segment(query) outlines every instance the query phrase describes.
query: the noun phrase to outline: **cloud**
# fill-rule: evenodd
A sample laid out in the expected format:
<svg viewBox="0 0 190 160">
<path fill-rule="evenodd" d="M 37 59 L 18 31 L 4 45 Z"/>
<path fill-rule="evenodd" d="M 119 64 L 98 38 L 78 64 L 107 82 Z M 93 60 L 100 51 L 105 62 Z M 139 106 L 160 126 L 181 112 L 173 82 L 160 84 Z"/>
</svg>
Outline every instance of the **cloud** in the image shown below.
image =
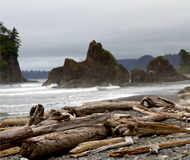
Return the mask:
<svg viewBox="0 0 190 160">
<path fill-rule="evenodd" d="M 117 59 L 138 58 L 146 54 L 156 56 L 172 53 L 178 53 L 183 48 L 190 52 L 190 39 L 188 34 L 190 33 L 190 8 L 189 10 L 190 1 L 166 0 L 143 0 L 145 1 L 137 0 L 129 1 L 131 0 L 99 0 L 95 1 L 77 0 L 64 0 L 60 1 L 46 0 L 27 0 L 29 1 L 21 0 L 8 0 L 4 1 L 1 1 L 1 20 L 7 28 L 12 28 L 15 26 L 19 32 L 20 38 L 22 41 L 19 51 L 19 60 L 22 70 L 31 69 L 39 69 L 55 67 L 63 64 L 65 58 L 71 58 L 77 60 L 85 59 L 89 44 L 93 39 L 102 43 L 103 47 L 111 52 Z M 35 61 L 35 67 L 31 62 Z"/>
</svg>

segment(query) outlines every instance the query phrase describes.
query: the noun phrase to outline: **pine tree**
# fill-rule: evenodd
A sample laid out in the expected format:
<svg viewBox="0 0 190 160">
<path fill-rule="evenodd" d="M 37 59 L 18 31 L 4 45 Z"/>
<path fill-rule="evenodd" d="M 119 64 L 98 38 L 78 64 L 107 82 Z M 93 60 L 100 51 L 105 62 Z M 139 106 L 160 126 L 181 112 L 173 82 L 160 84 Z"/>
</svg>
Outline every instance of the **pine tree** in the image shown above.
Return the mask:
<svg viewBox="0 0 190 160">
<path fill-rule="evenodd" d="M 190 56 L 189 52 L 185 51 L 187 50 L 181 49 L 179 53 L 180 57 L 181 64 L 180 62 L 180 64 L 181 66 L 190 65 Z"/>
</svg>

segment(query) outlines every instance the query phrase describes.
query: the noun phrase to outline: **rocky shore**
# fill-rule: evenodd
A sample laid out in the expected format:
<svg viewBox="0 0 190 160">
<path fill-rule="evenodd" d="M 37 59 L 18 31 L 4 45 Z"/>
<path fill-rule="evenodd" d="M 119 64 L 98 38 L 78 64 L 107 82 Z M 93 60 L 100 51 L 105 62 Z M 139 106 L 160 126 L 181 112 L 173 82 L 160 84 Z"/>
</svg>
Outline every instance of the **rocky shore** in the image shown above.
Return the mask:
<svg viewBox="0 0 190 160">
<path fill-rule="evenodd" d="M 60 156 L 61 155 L 57 156 L 55 155 L 50 158 L 46 159 L 49 160 L 70 160 L 68 159 L 75 160 L 99 160 L 103 159 L 110 160 L 121 159 L 119 160 L 129 159 L 134 160 L 132 159 L 139 160 L 143 160 L 141 159 L 148 160 L 153 160 L 162 159 L 175 160 L 182 159 L 186 160 L 190 159 L 190 144 L 186 144 L 186 145 L 180 147 L 176 147 L 167 149 L 160 150 L 158 154 L 159 155 L 152 155 L 149 153 L 134 155 L 127 155 L 121 158 L 117 158 L 109 157 L 110 152 L 118 150 L 119 148 L 104 151 L 93 155 L 89 155 L 85 157 L 77 158 L 68 158 L 68 153 L 64 153 Z M 134 145 L 122 148 L 129 148 L 157 143 L 165 142 L 184 139 L 188 137 L 182 138 L 175 138 L 169 139 L 164 135 L 154 135 L 152 136 L 141 137 Z M 177 93 L 176 95 L 146 95 L 134 96 L 125 98 L 121 98 L 113 101 L 129 101 L 127 100 L 134 101 L 140 101 L 144 96 L 148 96 L 154 100 L 155 100 L 155 98 L 159 96 L 167 99 L 174 102 L 178 101 Z M 143 114 L 132 110 L 128 111 L 114 111 L 114 113 L 122 113 L 129 114 L 132 116 L 136 117 L 143 116 Z M 188 123 L 171 119 L 167 120 L 163 122 L 167 124 L 180 125 L 187 125 Z M 20 154 L 16 154 L 16 155 L 0 158 L 3 160 L 17 160 L 22 158 Z"/>
</svg>

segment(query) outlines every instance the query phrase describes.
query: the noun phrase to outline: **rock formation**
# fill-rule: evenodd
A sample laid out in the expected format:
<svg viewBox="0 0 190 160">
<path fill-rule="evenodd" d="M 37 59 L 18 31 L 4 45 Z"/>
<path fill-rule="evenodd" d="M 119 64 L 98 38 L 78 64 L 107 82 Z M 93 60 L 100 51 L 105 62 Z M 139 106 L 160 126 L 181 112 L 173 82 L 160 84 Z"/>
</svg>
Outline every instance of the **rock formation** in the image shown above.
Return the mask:
<svg viewBox="0 0 190 160">
<path fill-rule="evenodd" d="M 77 62 L 71 59 L 65 59 L 65 63 L 64 63 L 63 67 L 54 68 L 48 75 L 48 80 L 42 85 L 49 85 L 52 83 L 57 83 L 59 87 L 85 87 L 102 86 L 106 86 L 110 84 L 115 85 L 123 86 L 129 82 L 129 74 L 126 68 L 125 68 L 120 64 L 117 63 L 113 55 L 102 47 L 101 43 L 97 43 L 94 39 L 90 44 L 88 50 L 86 60 L 82 62 Z"/>
<path fill-rule="evenodd" d="M 17 59 L 17 55 L 9 54 L 4 54 L 7 52 L 1 52 L 0 55 L 0 61 L 1 65 L 0 70 L 0 83 L 17 83 L 24 82 L 28 81 L 24 78 L 23 78 L 20 70 L 19 63 Z"/>
<path fill-rule="evenodd" d="M 136 69 L 138 68 L 134 69 L 131 71 L 131 82 L 134 83 L 143 83 L 145 81 L 146 77 L 146 72 L 144 70 L 140 69 Z"/>
<path fill-rule="evenodd" d="M 147 69 L 147 76 L 146 81 L 149 82 L 167 82 L 178 81 L 187 80 L 188 78 L 182 74 L 178 73 L 173 67 L 173 65 L 171 65 L 167 59 L 161 56 L 158 56 L 158 57 L 154 59 L 148 64 Z"/>
</svg>

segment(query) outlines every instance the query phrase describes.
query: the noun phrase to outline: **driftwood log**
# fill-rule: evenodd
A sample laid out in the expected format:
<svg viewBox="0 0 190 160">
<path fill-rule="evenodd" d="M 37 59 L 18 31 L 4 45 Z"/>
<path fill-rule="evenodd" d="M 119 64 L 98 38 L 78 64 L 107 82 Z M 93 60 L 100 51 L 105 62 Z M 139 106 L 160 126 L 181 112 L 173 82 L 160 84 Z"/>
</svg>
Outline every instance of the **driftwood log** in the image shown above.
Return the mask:
<svg viewBox="0 0 190 160">
<path fill-rule="evenodd" d="M 1 151 L 0 149 L 0 158 L 12 155 L 17 154 L 20 152 L 20 147 L 14 147 L 12 148 L 11 148 L 4 150 Z"/>
<path fill-rule="evenodd" d="M 190 143 L 190 139 L 183 139 L 185 140 L 180 140 L 168 142 L 161 143 L 149 145 L 143 146 L 127 149 L 123 149 L 119 151 L 111 152 L 109 155 L 109 156 L 114 157 L 121 157 L 127 154 L 130 155 L 138 154 L 143 153 L 149 152 L 151 148 L 154 148 L 152 147 L 159 149 L 157 150 L 164 149 L 174 147 L 180 146 Z"/>
<path fill-rule="evenodd" d="M 72 107 L 74 109 L 75 109 L 80 112 L 87 115 L 89 114 L 98 113 L 104 113 L 107 109 L 107 111 L 122 110 L 128 110 L 132 109 L 132 107 L 136 105 L 140 105 L 140 102 L 136 101 L 107 101 L 105 102 L 95 102 L 85 103 L 84 105 L 77 107 Z M 71 110 L 71 108 L 71 107 L 65 107 L 62 109 L 67 110 Z"/>
<path fill-rule="evenodd" d="M 140 136 L 155 135 L 155 134 L 162 135 L 176 133 L 190 133 L 190 130 L 189 130 L 172 125 L 165 124 L 161 123 L 157 123 L 153 122 L 154 123 L 149 122 L 145 122 L 141 123 L 139 122 L 135 122 L 137 123 L 132 123 L 120 125 L 118 126 L 114 129 L 114 133 L 119 136 L 133 136 L 138 135 L 140 138 Z"/>
<path fill-rule="evenodd" d="M 104 139 L 106 140 L 93 141 L 81 143 L 78 145 L 73 149 L 69 151 L 69 153 L 74 154 L 80 153 L 85 151 L 94 149 L 99 148 L 106 145 L 109 145 L 122 142 L 125 142 L 124 138 L 120 137 L 116 137 L 118 138 Z"/>
<path fill-rule="evenodd" d="M 77 145 L 82 142 L 93 140 L 101 139 L 105 138 L 108 134 L 108 130 L 106 127 L 102 126 L 96 126 L 92 127 L 84 127 L 71 130 L 64 131 L 47 134 L 40 136 L 30 138 L 24 141 L 21 147 L 21 151 L 20 152 L 22 156 L 31 159 L 36 159 L 49 155 L 57 153 L 61 151 L 62 152 L 66 151 L 66 150 L 74 148 Z"/>
</svg>

